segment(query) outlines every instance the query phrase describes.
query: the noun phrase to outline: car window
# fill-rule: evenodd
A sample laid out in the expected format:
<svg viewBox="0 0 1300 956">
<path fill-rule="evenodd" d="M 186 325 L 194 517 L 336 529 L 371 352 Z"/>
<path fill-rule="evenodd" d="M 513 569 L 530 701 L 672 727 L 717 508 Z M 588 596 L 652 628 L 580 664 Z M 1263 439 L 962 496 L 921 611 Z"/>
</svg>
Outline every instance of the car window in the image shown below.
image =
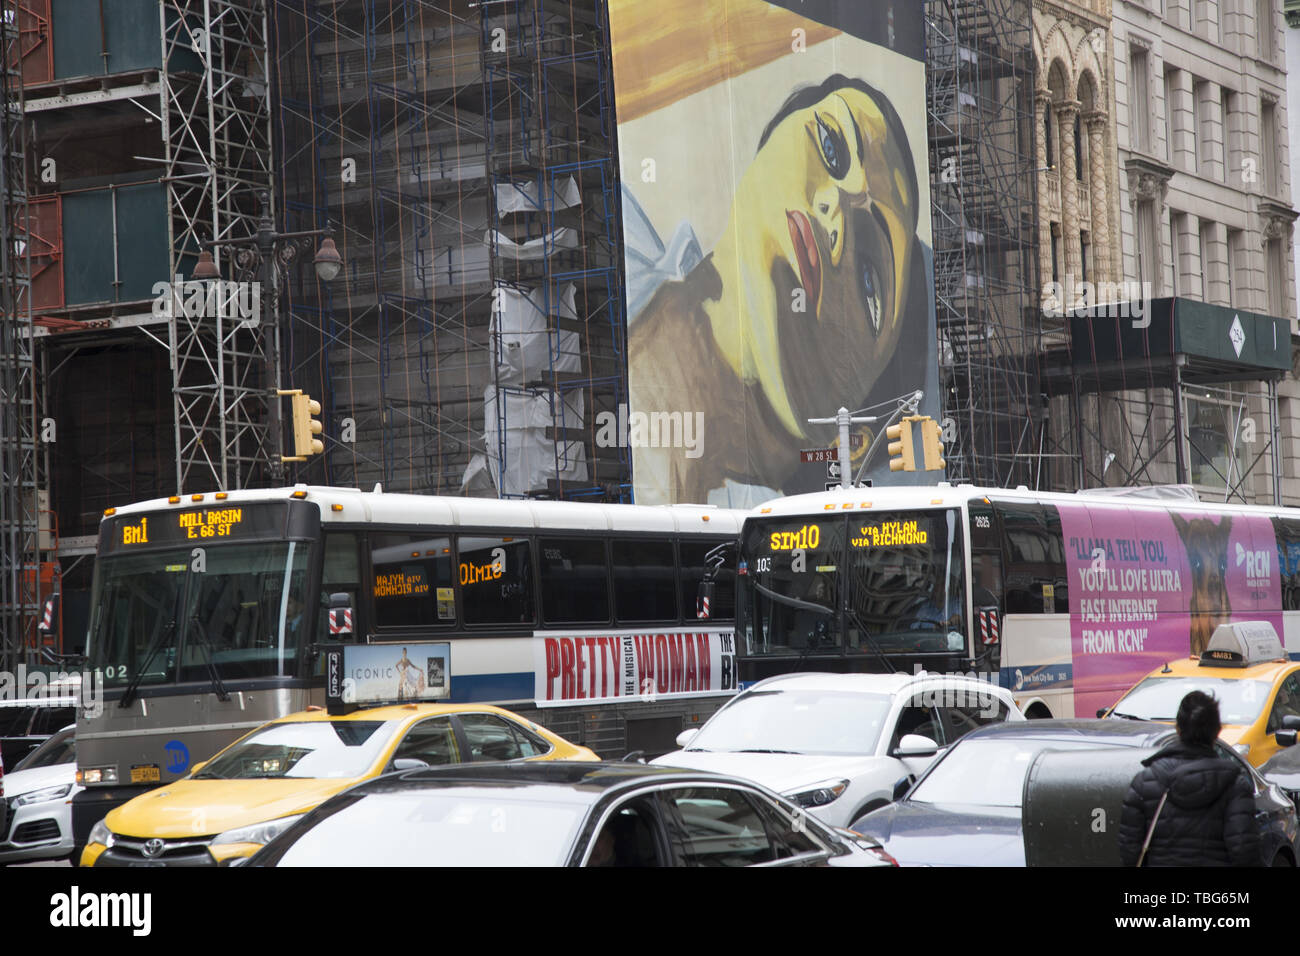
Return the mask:
<svg viewBox="0 0 1300 956">
<path fill-rule="evenodd" d="M 1300 716 L 1300 672 L 1295 672 L 1285 679 L 1279 689 L 1270 714 L 1266 730 L 1270 734 L 1282 728 L 1282 717 L 1287 716 Z"/>
<path fill-rule="evenodd" d="M 663 793 L 663 798 L 675 811 L 675 819 L 671 825 L 674 847 L 684 866 L 735 867 L 770 862 L 778 858 L 762 818 L 742 791 L 725 788 L 694 787 L 669 790 Z"/>
<path fill-rule="evenodd" d="M 12 770 L 24 770 L 75 762 L 76 753 L 74 732 L 69 731 L 52 736 L 24 758 Z"/>
<path fill-rule="evenodd" d="M 891 754 L 898 747 L 903 736 L 914 734 L 930 738 L 943 747 L 945 740 L 943 734 L 939 708 L 926 704 L 922 695 L 917 695 L 900 713 L 888 750 Z"/>
<path fill-rule="evenodd" d="M 42 707 L 37 709 L 32 725 L 31 734 L 36 735 L 45 735 L 52 734 L 76 720 L 76 712 L 74 707 Z"/>
<path fill-rule="evenodd" d="M 512 760 L 536 756 L 543 752 L 536 742 L 509 721 L 494 714 L 480 713 L 459 714 L 460 721 L 470 751 L 470 760 L 482 761 Z"/>
<path fill-rule="evenodd" d="M 585 864 L 589 867 L 657 867 L 665 865 L 662 852 L 663 838 L 660 820 L 651 799 L 636 796 L 626 801 L 609 815 L 593 840 Z"/>
<path fill-rule="evenodd" d="M 12 737 L 27 736 L 34 708 L 27 706 L 14 706 L 10 707 L 0 707 L 0 737 Z"/>
<path fill-rule="evenodd" d="M 766 823 L 776 859 L 782 860 L 825 851 L 826 847 L 813 836 L 814 824 L 810 824 L 810 818 L 801 810 L 797 817 L 762 794 L 750 793 L 749 798 L 758 808 Z"/>
<path fill-rule="evenodd" d="M 461 763 L 462 758 L 450 716 L 428 718 L 417 723 L 410 728 L 394 752 L 393 759 L 417 759 L 431 766 Z"/>
<path fill-rule="evenodd" d="M 951 744 L 973 730 L 991 723 L 1005 722 L 1009 712 L 1007 704 L 996 696 L 990 694 L 982 699 L 970 700 L 940 708 L 946 743 Z"/>
</svg>

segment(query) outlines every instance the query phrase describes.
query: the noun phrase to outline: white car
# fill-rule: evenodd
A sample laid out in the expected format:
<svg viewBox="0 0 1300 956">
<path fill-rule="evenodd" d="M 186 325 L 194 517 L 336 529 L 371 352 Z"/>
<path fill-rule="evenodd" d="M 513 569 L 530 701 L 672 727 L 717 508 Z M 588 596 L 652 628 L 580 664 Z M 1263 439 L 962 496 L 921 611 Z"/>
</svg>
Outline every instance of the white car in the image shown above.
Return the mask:
<svg viewBox="0 0 1300 956">
<path fill-rule="evenodd" d="M 828 825 L 845 827 L 865 813 L 886 805 L 901 794 L 901 784 L 916 779 L 939 754 L 966 733 L 991 722 L 1024 720 L 1009 690 L 972 677 L 919 674 L 845 674 L 799 673 L 765 679 L 731 700 L 701 728 L 684 731 L 676 740 L 681 749 L 655 759 L 651 763 L 724 773 L 751 779 L 785 796 Z"/>
<path fill-rule="evenodd" d="M 70 857 L 74 851 L 71 806 L 72 797 L 82 789 L 75 782 L 75 725 L 71 725 L 54 734 L 3 777 L 3 792 L 6 812 L 0 813 L 0 864 Z"/>
</svg>

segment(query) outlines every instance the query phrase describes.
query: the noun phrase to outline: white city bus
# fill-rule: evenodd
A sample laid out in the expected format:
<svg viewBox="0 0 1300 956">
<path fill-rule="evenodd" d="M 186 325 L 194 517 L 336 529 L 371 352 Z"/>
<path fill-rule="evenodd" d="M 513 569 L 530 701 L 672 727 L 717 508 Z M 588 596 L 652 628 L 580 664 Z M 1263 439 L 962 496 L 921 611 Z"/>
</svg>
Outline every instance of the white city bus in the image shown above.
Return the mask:
<svg viewBox="0 0 1300 956">
<path fill-rule="evenodd" d="M 323 652 L 332 643 L 443 644 L 430 684 L 445 689 L 444 701 L 500 703 L 607 757 L 637 749 L 663 753 L 683 727 L 706 719 L 736 688 L 731 599 L 714 604 L 709 622 L 697 620 L 696 593 L 710 551 L 736 540 L 743 512 L 696 506 L 646 506 L 437 497 L 302 486 L 284 489 L 176 496 L 109 510 L 102 521 L 87 640 L 87 667 L 104 688 L 104 707 L 78 715 L 78 768 L 86 788 L 74 808 L 79 844 L 104 813 L 145 789 L 175 779 L 252 727 L 325 700 Z M 722 594 L 734 596 L 733 574 Z"/>
<path fill-rule="evenodd" d="M 941 484 L 931 488 L 855 488 L 777 499 L 753 510 L 745 520 L 737 563 L 736 629 L 741 685 L 790 670 L 976 672 L 1009 687 L 1029 717 L 1093 716 L 1163 661 L 1201 653 L 1217 623 L 1245 620 L 1269 620 L 1294 658 L 1300 650 L 1300 511 L 1206 503 L 1176 489 L 1141 489 L 1128 494 L 1056 494 Z"/>
</svg>

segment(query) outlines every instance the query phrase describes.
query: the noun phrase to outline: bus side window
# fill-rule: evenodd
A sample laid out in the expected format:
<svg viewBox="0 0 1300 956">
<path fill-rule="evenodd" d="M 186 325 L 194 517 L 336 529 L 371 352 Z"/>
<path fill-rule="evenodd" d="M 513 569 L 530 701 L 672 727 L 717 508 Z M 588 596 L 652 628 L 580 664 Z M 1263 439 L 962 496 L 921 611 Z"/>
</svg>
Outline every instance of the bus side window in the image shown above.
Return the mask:
<svg viewBox="0 0 1300 956">
<path fill-rule="evenodd" d="M 615 616 L 619 622 L 651 623 L 677 623 L 678 615 L 673 544 L 670 540 L 638 539 L 628 540 L 616 539 L 611 542 Z"/>
<path fill-rule="evenodd" d="M 1300 610 L 1300 521 L 1291 518 L 1276 517 L 1272 519 L 1277 542 L 1282 610 Z"/>
<path fill-rule="evenodd" d="M 1068 612 L 1068 602 L 1054 594 L 1059 585 L 1063 591 L 1066 578 L 1059 515 L 1055 513 L 1049 523 L 1048 509 L 1035 503 L 997 502 L 996 506 L 1002 529 L 1002 541 L 1005 552 L 1005 613 L 1056 613 L 1063 604 Z"/>
<path fill-rule="evenodd" d="M 361 583 L 357 535 L 349 532 L 324 532 L 324 556 L 319 607 L 317 611 L 316 642 L 356 642 L 361 631 L 358 619 L 358 601 Z M 329 614 L 330 596 L 334 593 L 348 593 L 353 611 L 353 633 L 349 635 L 331 635 L 329 628 Z"/>
<path fill-rule="evenodd" d="M 474 537 L 463 535 L 457 539 L 458 576 L 464 625 L 515 625 L 535 623 L 536 616 L 530 539 L 515 537 Z"/>
<path fill-rule="evenodd" d="M 370 536 L 371 560 L 373 574 L 374 624 L 376 628 L 450 626 L 455 620 L 450 536 L 425 534 L 374 534 Z"/>
</svg>

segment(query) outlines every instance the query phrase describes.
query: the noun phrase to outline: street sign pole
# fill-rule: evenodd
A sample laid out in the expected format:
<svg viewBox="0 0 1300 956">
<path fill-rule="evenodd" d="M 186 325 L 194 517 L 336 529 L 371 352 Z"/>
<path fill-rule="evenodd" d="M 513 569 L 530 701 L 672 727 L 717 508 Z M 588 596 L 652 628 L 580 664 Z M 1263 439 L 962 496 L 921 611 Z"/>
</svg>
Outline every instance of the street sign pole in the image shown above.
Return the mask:
<svg viewBox="0 0 1300 956">
<path fill-rule="evenodd" d="M 834 424 L 838 426 L 838 457 L 840 468 L 840 488 L 852 488 L 851 471 L 850 427 L 854 424 L 869 424 L 877 421 L 877 416 L 851 416 L 847 408 L 841 406 L 834 418 L 808 419 L 808 424 Z"/>
</svg>

